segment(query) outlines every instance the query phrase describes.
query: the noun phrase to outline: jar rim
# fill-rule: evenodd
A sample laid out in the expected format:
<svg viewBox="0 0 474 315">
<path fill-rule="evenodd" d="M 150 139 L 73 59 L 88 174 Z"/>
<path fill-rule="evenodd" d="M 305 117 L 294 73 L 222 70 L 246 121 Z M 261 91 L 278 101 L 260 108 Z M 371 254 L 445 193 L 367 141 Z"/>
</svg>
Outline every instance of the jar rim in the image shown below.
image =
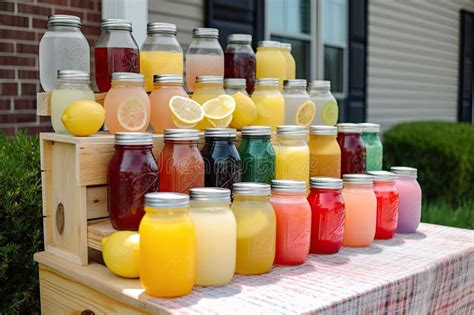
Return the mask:
<svg viewBox="0 0 474 315">
<path fill-rule="evenodd" d="M 372 123 L 359 123 L 359 125 L 361 128 L 362 133 L 379 133 L 380 131 L 380 124 Z"/>
<path fill-rule="evenodd" d="M 106 18 L 108 19 L 103 19 L 101 20 L 100 29 L 103 30 L 121 30 L 132 31 L 132 23 L 130 20 L 124 19 L 110 18 Z"/>
<path fill-rule="evenodd" d="M 306 183 L 305 181 L 287 180 L 272 180 L 271 183 L 271 191 L 282 192 L 304 193 L 305 193 L 307 189 Z"/>
<path fill-rule="evenodd" d="M 230 34 L 229 36 L 228 34 L 227 40 L 229 44 L 232 43 L 240 43 L 251 44 L 252 40 L 252 35 L 248 34 Z"/>
<path fill-rule="evenodd" d="M 224 88 L 245 88 L 246 86 L 246 79 L 242 78 L 225 78 L 224 81 Z"/>
<path fill-rule="evenodd" d="M 271 137 L 272 131 L 271 127 L 269 126 L 244 126 L 242 129 L 241 133 L 242 137 L 259 136 Z"/>
<path fill-rule="evenodd" d="M 151 133 L 139 132 L 117 132 L 114 136 L 114 144 L 117 145 L 153 145 L 153 136 Z"/>
<path fill-rule="evenodd" d="M 343 188 L 343 180 L 338 178 L 326 177 L 311 177 L 310 180 L 310 186 L 311 188 L 324 189 L 339 189 L 339 190 Z"/>
<path fill-rule="evenodd" d="M 164 132 L 164 139 L 165 141 L 172 140 L 179 140 L 198 141 L 199 139 L 199 132 L 198 130 L 190 129 L 179 129 L 173 128 L 175 129 L 165 129 Z"/>
<path fill-rule="evenodd" d="M 144 77 L 143 75 L 139 73 L 125 72 L 113 72 L 112 75 L 112 81 L 125 81 L 139 83 L 144 83 Z"/>
<path fill-rule="evenodd" d="M 340 133 L 360 133 L 362 132 L 361 128 L 358 124 L 352 123 L 340 123 L 336 125 L 339 134 Z"/>
<path fill-rule="evenodd" d="M 373 177 L 369 175 L 363 174 L 344 174 L 343 177 L 343 183 L 346 184 L 366 185 L 371 185 L 373 182 Z"/>
<path fill-rule="evenodd" d="M 183 208 L 189 206 L 189 196 L 185 194 L 180 193 L 160 192 L 149 193 L 145 194 L 145 205 L 152 208 L 156 208 L 160 209 L 161 208 L 165 209 L 174 208 Z"/>
<path fill-rule="evenodd" d="M 197 187 L 190 189 L 190 201 L 194 201 L 225 202 L 231 202 L 231 191 L 230 189 L 214 187 Z"/>
<path fill-rule="evenodd" d="M 337 134 L 337 127 L 332 126 L 318 125 L 312 125 L 314 126 L 310 126 L 310 135 L 327 135 L 336 136 Z"/>
<path fill-rule="evenodd" d="M 236 129 L 230 128 L 206 128 L 204 132 L 204 137 L 206 138 L 210 138 L 214 137 L 218 138 L 222 137 L 223 138 L 235 138 L 236 136 Z"/>
<path fill-rule="evenodd" d="M 396 173 L 382 170 L 383 171 L 371 171 L 367 172 L 367 174 L 372 176 L 374 182 L 394 182 L 398 177 Z"/>
<path fill-rule="evenodd" d="M 58 70 L 57 73 L 57 79 L 59 80 L 63 79 L 74 80 L 79 80 L 77 81 L 84 80 L 90 80 L 90 75 L 88 72 L 76 70 Z"/>
<path fill-rule="evenodd" d="M 291 80 L 284 80 L 284 87 L 287 88 L 293 88 L 295 87 L 306 88 L 307 84 L 307 80 L 305 79 L 295 79 Z"/>
<path fill-rule="evenodd" d="M 294 125 L 283 125 L 281 126 L 277 126 L 277 135 L 280 136 L 306 136 L 308 132 L 306 128 L 304 126 Z"/>
<path fill-rule="evenodd" d="M 210 38 L 217 39 L 219 35 L 219 30 L 215 28 L 194 28 L 193 31 L 193 38 Z"/>
<path fill-rule="evenodd" d="M 155 22 L 151 22 L 147 24 L 147 34 L 169 34 L 176 35 L 177 31 L 177 27 L 176 25 L 171 23 Z"/>
<path fill-rule="evenodd" d="M 269 196 L 271 192 L 271 185 L 262 183 L 244 182 L 233 183 L 233 187 L 232 191 L 233 195 L 257 196 Z"/>
<path fill-rule="evenodd" d="M 223 84 L 224 80 L 225 79 L 221 76 L 211 76 L 208 75 L 204 76 L 197 76 L 196 79 L 196 83 L 210 83 Z"/>
<path fill-rule="evenodd" d="M 170 83 L 183 84 L 183 77 L 182 75 L 168 74 L 163 74 L 159 75 L 154 75 L 153 78 L 153 82 L 156 83 Z"/>
<path fill-rule="evenodd" d="M 53 14 L 55 15 L 49 15 L 47 25 L 48 29 L 51 27 L 57 26 L 61 26 L 72 27 L 81 28 L 82 24 L 81 25 L 81 20 L 79 17 L 71 15 L 57 14 Z"/>
<path fill-rule="evenodd" d="M 390 171 L 398 175 L 414 177 L 415 178 L 417 178 L 417 170 L 416 168 L 401 166 L 392 166 L 390 169 Z"/>
</svg>

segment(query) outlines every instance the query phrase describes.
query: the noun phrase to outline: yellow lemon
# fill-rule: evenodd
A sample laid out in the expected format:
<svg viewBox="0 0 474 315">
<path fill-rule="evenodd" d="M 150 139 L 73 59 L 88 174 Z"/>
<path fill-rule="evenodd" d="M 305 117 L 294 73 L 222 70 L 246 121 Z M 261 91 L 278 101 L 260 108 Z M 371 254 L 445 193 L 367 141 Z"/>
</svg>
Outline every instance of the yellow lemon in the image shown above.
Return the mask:
<svg viewBox="0 0 474 315">
<path fill-rule="evenodd" d="M 105 119 L 105 110 L 103 106 L 91 100 L 79 100 L 70 104 L 65 110 L 61 118 L 61 120 L 69 133 L 76 136 L 88 136 L 97 132 L 103 124 Z"/>
<path fill-rule="evenodd" d="M 321 118 L 324 123 L 328 125 L 336 125 L 338 118 L 338 107 L 337 103 L 333 101 L 330 101 L 325 103 L 321 110 Z"/>
<path fill-rule="evenodd" d="M 127 278 L 135 278 L 139 277 L 139 250 L 140 238 L 138 232 L 128 231 L 120 231 L 114 233 L 108 237 L 102 239 L 102 251 L 104 262 L 110 271 L 119 276 Z"/>
<path fill-rule="evenodd" d="M 235 110 L 233 114 L 233 119 L 230 125 L 234 128 L 238 129 L 242 129 L 242 127 L 251 125 L 255 121 L 257 117 L 257 109 L 255 104 L 251 98 L 247 95 L 241 92 L 237 92 L 232 95 L 235 101 L 236 105 Z"/>
<path fill-rule="evenodd" d="M 173 114 L 173 120 L 178 128 L 191 128 L 193 127 L 204 118 L 204 112 L 200 104 L 195 101 L 191 99 L 179 96 L 175 96 L 170 99 L 169 103 L 169 107 Z"/>
<path fill-rule="evenodd" d="M 231 115 L 224 118 L 215 120 L 211 119 L 208 119 L 209 123 L 215 128 L 226 128 L 230 125 L 233 118 L 233 115 Z"/>
<path fill-rule="evenodd" d="M 218 120 L 226 118 L 231 115 L 232 115 L 236 107 L 236 102 L 231 96 L 227 95 L 221 95 L 217 97 L 207 101 L 202 105 L 204 112 L 205 117 L 212 120 Z"/>
<path fill-rule="evenodd" d="M 316 108 L 315 104 L 311 101 L 307 101 L 301 105 L 298 109 L 296 115 L 296 123 L 301 126 L 308 126 L 311 124 L 315 117 L 316 113 Z"/>
</svg>

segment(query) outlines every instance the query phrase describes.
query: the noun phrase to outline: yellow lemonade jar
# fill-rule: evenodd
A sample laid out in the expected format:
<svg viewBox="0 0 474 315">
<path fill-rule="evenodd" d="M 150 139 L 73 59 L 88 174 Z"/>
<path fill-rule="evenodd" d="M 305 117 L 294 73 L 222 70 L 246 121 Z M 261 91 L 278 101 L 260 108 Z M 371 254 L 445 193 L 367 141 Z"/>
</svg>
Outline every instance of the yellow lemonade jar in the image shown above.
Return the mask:
<svg viewBox="0 0 474 315">
<path fill-rule="evenodd" d="M 224 80 L 222 76 L 198 76 L 196 79 L 195 89 L 193 95 L 192 93 L 191 99 L 197 102 L 202 105 L 207 101 L 214 98 L 226 94 L 224 87 Z M 196 129 L 202 130 L 213 127 L 207 119 L 203 119 L 196 127 Z"/>
<path fill-rule="evenodd" d="M 296 76 L 296 65 L 295 60 L 291 53 L 292 45 L 289 43 L 281 43 L 280 46 L 281 51 L 285 59 L 286 69 L 286 76 L 285 80 L 294 80 Z"/>
<path fill-rule="evenodd" d="M 231 207 L 236 219 L 237 225 L 237 242 L 236 273 L 251 275 L 265 273 L 269 271 L 273 264 L 275 256 L 276 228 L 276 217 L 272 206 L 269 200 L 270 192 L 270 185 L 266 184 L 241 182 L 233 184 L 233 202 Z"/>
<path fill-rule="evenodd" d="M 168 23 L 159 23 L 155 22 L 147 24 L 147 37 L 140 50 L 140 72 L 145 76 L 145 88 L 147 92 L 151 92 L 153 89 L 153 81 L 154 75 L 161 75 L 165 74 L 183 76 L 183 54 L 182 49 L 176 38 L 176 25 Z"/>
<path fill-rule="evenodd" d="M 286 125 L 277 127 L 277 142 L 274 147 L 276 156 L 276 179 L 285 179 L 305 181 L 309 188 L 310 154 L 310 150 L 306 140 L 307 130 L 304 126 L 290 125 Z"/>
<path fill-rule="evenodd" d="M 256 54 L 256 79 L 265 78 L 277 78 L 279 81 L 279 88 L 281 92 L 283 89 L 283 82 L 287 77 L 286 71 L 287 67 L 287 63 L 285 58 L 281 51 L 280 42 L 276 41 L 259 41 Z"/>
<path fill-rule="evenodd" d="M 196 250 L 195 239 L 195 229 L 188 212 L 189 206 L 189 196 L 184 194 L 159 192 L 145 194 L 145 214 L 139 226 L 140 242 L 140 251 L 139 266 L 140 280 L 146 294 L 155 297 L 171 297 L 184 296 L 191 292 L 195 279 L 195 254 Z"/>
<path fill-rule="evenodd" d="M 310 150 L 310 177 L 327 177 L 340 178 L 341 172 L 341 151 L 336 138 L 337 136 L 337 127 L 320 125 L 310 127 L 310 140 L 309 144 Z"/>
<path fill-rule="evenodd" d="M 278 79 L 274 78 L 262 78 L 256 80 L 255 89 L 251 97 L 255 104 L 257 109 L 257 118 L 251 125 L 270 126 L 274 132 L 278 126 L 285 123 L 285 101 L 283 96 L 278 89 Z"/>
</svg>

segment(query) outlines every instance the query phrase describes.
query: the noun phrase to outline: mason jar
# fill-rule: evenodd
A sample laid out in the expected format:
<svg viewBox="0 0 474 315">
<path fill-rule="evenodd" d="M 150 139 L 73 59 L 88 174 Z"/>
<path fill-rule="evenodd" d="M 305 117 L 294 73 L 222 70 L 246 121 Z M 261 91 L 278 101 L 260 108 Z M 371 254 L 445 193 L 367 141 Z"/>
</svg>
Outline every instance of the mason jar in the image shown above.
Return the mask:
<svg viewBox="0 0 474 315">
<path fill-rule="evenodd" d="M 331 81 L 323 81 L 315 80 L 310 82 L 309 87 L 309 94 L 311 98 L 317 109 L 317 112 L 314 123 L 316 125 L 324 125 L 335 126 L 337 123 L 339 115 L 339 107 L 337 101 L 331 92 Z"/>
<path fill-rule="evenodd" d="M 316 113 L 316 108 L 314 104 L 311 100 L 306 90 L 306 80 L 302 79 L 295 80 L 284 80 L 284 86 L 285 112 L 285 125 L 298 125 L 307 127 L 313 123 Z"/>
<path fill-rule="evenodd" d="M 332 126 L 319 125 L 310 127 L 310 139 L 309 143 L 310 151 L 310 177 L 329 177 L 340 178 L 341 174 L 341 150 L 337 141 L 337 128 Z"/>
<path fill-rule="evenodd" d="M 278 79 L 274 78 L 262 78 L 260 79 L 256 79 L 255 88 L 251 98 L 255 104 L 257 111 L 257 117 L 252 125 L 270 126 L 274 132 L 277 127 L 285 123 L 285 103 L 284 98 L 278 87 Z"/>
<path fill-rule="evenodd" d="M 360 123 L 359 125 L 362 129 L 362 139 L 364 143 L 366 150 L 366 171 L 381 171 L 383 162 L 383 148 L 381 140 L 379 135 L 380 131 L 380 125 L 372 123 Z"/>
<path fill-rule="evenodd" d="M 224 81 L 223 77 L 219 76 L 197 76 L 196 81 L 194 92 L 190 98 L 202 105 L 207 101 L 211 99 L 215 98 L 221 95 L 226 94 L 223 83 Z M 197 124 L 196 129 L 202 130 L 213 127 L 206 117 Z"/>
<path fill-rule="evenodd" d="M 244 78 L 247 92 L 251 93 L 254 87 L 255 82 L 256 62 L 256 57 L 251 45 L 252 43 L 252 36 L 247 34 L 232 34 L 227 37 L 228 43 L 225 52 L 225 67 L 224 72 L 226 78 Z"/>
<path fill-rule="evenodd" d="M 287 78 L 286 74 L 287 68 L 286 64 L 286 60 L 280 48 L 280 42 L 276 41 L 259 41 L 256 54 L 256 79 L 269 78 L 278 78 L 278 86 L 280 91 L 284 90 L 283 89 L 283 81 Z"/>
<path fill-rule="evenodd" d="M 364 143 L 361 136 L 361 128 L 359 125 L 351 123 L 341 123 L 337 125 L 338 132 L 337 139 L 341 152 L 341 175 L 348 174 L 364 174 L 366 171 L 366 151 Z"/>
</svg>

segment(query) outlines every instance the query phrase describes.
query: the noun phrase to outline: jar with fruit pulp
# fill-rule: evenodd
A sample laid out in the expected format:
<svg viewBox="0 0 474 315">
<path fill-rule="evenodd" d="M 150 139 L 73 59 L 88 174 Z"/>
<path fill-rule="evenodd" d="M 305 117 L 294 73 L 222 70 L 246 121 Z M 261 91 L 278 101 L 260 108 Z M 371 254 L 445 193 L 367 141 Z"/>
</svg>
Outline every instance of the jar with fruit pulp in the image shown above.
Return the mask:
<svg viewBox="0 0 474 315">
<path fill-rule="evenodd" d="M 339 107 L 337 101 L 333 95 L 330 90 L 330 81 L 321 81 L 315 80 L 310 82 L 309 87 L 309 94 L 312 100 L 316 107 L 316 115 L 313 124 L 318 125 L 324 125 L 335 126 L 338 120 L 339 112 Z"/>
<path fill-rule="evenodd" d="M 252 36 L 247 34 L 232 34 L 228 36 L 228 43 L 224 55 L 225 59 L 224 76 L 227 78 L 243 78 L 246 83 L 246 91 L 251 94 L 255 83 L 256 61 L 255 54 L 251 46 L 252 42 Z"/>
<path fill-rule="evenodd" d="M 311 100 L 306 90 L 306 80 L 300 79 L 296 80 L 285 80 L 284 83 L 285 115 L 285 125 L 299 125 L 307 127 L 312 124 L 316 114 L 316 108 L 314 104 Z"/>
<path fill-rule="evenodd" d="M 342 123 L 337 125 L 338 132 L 337 139 L 341 152 L 341 175 L 348 174 L 364 174 L 366 171 L 366 152 L 364 144 L 361 137 L 361 127 L 356 124 L 348 123 Z"/>
</svg>

